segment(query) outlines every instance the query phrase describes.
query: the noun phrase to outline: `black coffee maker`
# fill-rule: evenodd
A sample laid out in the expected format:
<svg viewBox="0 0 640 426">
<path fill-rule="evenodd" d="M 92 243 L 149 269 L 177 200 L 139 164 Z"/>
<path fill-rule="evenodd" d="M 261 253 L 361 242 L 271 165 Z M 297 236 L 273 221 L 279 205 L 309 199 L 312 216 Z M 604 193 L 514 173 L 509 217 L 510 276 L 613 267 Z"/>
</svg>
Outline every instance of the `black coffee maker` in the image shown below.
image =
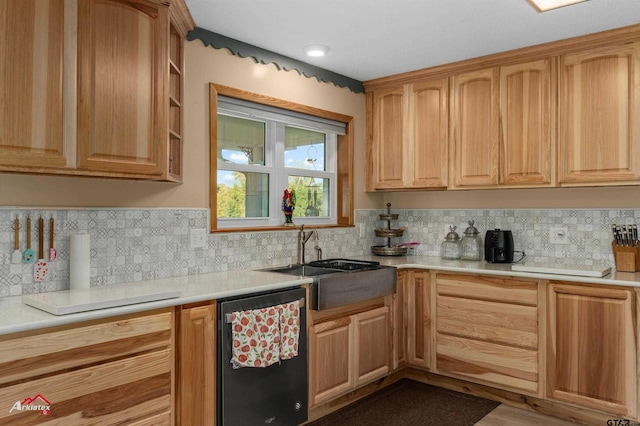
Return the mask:
<svg viewBox="0 0 640 426">
<path fill-rule="evenodd" d="M 514 254 L 514 245 L 512 231 L 496 229 L 494 230 L 487 230 L 485 237 L 485 261 L 492 263 L 512 263 Z"/>
</svg>

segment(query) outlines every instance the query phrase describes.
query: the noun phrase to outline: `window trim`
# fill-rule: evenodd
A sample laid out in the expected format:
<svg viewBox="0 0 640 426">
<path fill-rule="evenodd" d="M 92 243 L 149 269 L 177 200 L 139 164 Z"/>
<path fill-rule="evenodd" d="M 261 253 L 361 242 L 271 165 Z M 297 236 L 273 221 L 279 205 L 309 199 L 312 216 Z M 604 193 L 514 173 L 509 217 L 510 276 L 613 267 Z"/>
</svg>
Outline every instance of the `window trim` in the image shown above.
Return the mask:
<svg viewBox="0 0 640 426">
<path fill-rule="evenodd" d="M 336 166 L 337 186 L 336 193 L 337 201 L 336 224 L 328 225 L 311 225 L 315 227 L 331 227 L 354 226 L 353 187 L 353 145 L 354 117 L 292 102 L 225 86 L 210 82 L 209 105 L 210 157 L 209 176 L 210 232 L 228 232 L 291 229 L 283 227 L 218 228 L 217 221 L 217 115 L 218 95 L 234 98 L 328 119 L 345 123 L 345 135 L 337 135 Z"/>
</svg>

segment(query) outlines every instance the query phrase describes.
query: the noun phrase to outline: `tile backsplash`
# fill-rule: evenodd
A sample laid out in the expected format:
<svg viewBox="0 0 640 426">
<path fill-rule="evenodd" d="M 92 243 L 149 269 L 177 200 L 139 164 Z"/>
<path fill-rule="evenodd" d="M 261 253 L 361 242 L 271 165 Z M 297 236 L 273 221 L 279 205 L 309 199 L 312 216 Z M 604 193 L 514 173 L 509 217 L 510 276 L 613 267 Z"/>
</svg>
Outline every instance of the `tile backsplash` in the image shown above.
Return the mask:
<svg viewBox="0 0 640 426">
<path fill-rule="evenodd" d="M 255 268 L 296 262 L 296 230 L 209 234 L 205 248 L 190 248 L 190 230 L 207 228 L 208 209 L 95 208 L 87 209 L 37 209 L 0 207 L 0 297 L 69 289 L 69 236 L 75 233 L 88 233 L 91 239 L 90 258 L 90 285 L 95 286 L 245 268 Z M 421 242 L 409 254 L 438 256 L 447 225 L 457 225 L 460 236 L 472 218 L 482 237 L 487 229 L 508 229 L 513 232 L 516 250 L 525 250 L 528 260 L 588 264 L 603 263 L 613 266 L 610 224 L 640 223 L 640 209 L 430 209 L 397 209 L 399 219 L 391 223 L 392 228 L 405 227 L 404 237 L 391 240 L 395 244 L 412 241 Z M 324 258 L 357 256 L 370 254 L 372 245 L 386 244 L 387 240 L 375 237 L 374 228 L 388 226 L 378 218 L 386 210 L 357 210 L 355 227 L 318 230 Z M 58 253 L 57 259 L 49 264 L 50 272 L 43 283 L 34 281 L 34 263 L 11 263 L 14 241 L 14 218 L 20 219 L 20 251 L 26 248 L 26 216 L 32 219 L 31 246 L 37 254 L 38 247 L 37 219 L 45 218 L 44 249 L 48 253 L 49 217 L 55 219 L 55 247 Z M 567 227 L 568 245 L 549 244 L 549 229 L 559 226 Z M 307 248 L 307 261 L 314 256 L 310 241 Z"/>
</svg>

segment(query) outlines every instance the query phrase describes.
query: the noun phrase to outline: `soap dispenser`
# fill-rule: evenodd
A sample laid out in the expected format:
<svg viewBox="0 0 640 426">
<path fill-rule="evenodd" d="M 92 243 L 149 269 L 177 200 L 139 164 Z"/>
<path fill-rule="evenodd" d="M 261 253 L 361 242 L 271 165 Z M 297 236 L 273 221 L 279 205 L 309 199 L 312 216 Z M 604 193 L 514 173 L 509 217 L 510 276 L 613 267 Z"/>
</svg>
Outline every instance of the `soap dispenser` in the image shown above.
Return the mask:
<svg viewBox="0 0 640 426">
<path fill-rule="evenodd" d="M 444 240 L 441 245 L 441 259 L 455 260 L 460 259 L 461 253 L 460 237 L 455 231 L 457 226 L 449 226 L 450 232 L 446 236 Z"/>
<path fill-rule="evenodd" d="M 479 234 L 478 229 L 474 225 L 474 220 L 468 221 L 469 226 L 465 229 L 463 237 L 461 241 L 461 259 L 468 260 L 479 261 L 483 259 L 483 243 L 482 238 Z"/>
</svg>

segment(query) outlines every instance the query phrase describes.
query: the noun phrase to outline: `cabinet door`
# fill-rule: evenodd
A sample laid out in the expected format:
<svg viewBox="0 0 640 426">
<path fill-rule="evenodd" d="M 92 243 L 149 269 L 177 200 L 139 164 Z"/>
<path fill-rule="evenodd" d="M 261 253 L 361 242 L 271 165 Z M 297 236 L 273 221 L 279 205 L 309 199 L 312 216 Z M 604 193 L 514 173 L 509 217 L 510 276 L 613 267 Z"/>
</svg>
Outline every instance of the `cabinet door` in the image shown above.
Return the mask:
<svg viewBox="0 0 640 426">
<path fill-rule="evenodd" d="M 452 188 L 462 187 L 494 185 L 498 185 L 498 166 L 499 158 L 498 143 L 499 131 L 498 108 L 498 67 L 489 69 L 461 74 L 452 78 L 452 91 L 451 157 Z"/>
<path fill-rule="evenodd" d="M 640 183 L 640 120 L 636 119 L 640 111 L 640 42 L 627 44 L 562 56 L 560 62 L 559 143 L 558 176 L 560 184 Z"/>
<path fill-rule="evenodd" d="M 500 120 L 501 124 L 500 165 L 500 184 L 509 185 L 531 185 L 542 186 L 551 184 L 551 166 L 553 162 L 551 145 L 553 124 L 551 112 L 551 59 L 544 59 L 538 61 L 509 66 L 500 67 Z"/>
<path fill-rule="evenodd" d="M 412 129 L 411 140 L 406 153 L 407 165 L 412 164 L 409 176 L 412 181 L 406 182 L 412 188 L 446 188 L 448 179 L 448 79 L 440 79 L 411 84 L 411 91 L 409 111 L 409 120 Z"/>
<path fill-rule="evenodd" d="M 63 0 L 51 1 L 22 0 L 18 1 L 0 0 L 0 51 L 2 55 L 2 64 L 0 68 L 0 92 L 2 99 L 0 103 L 0 170 L 15 170 L 26 171 L 38 168 L 64 167 L 66 163 L 63 135 L 63 46 L 64 4 Z"/>
<path fill-rule="evenodd" d="M 408 364 L 417 367 L 430 368 L 430 332 L 431 316 L 429 299 L 430 279 L 430 273 L 427 271 L 412 271 L 410 281 L 407 287 L 406 300 L 408 315 L 407 347 L 408 357 Z"/>
<path fill-rule="evenodd" d="M 144 175 L 150 178 L 160 178 L 167 166 L 166 154 L 167 136 L 167 100 L 169 20 L 167 7 L 156 3 L 131 0 L 83 0 L 78 3 L 78 168 L 84 170 L 109 172 L 126 176 Z"/>
<path fill-rule="evenodd" d="M 202 425 L 213 424 L 216 418 L 215 406 L 216 396 L 216 312 L 215 302 L 210 305 L 194 307 L 182 310 L 180 314 L 179 373 L 179 401 L 178 424 L 189 425 Z"/>
<path fill-rule="evenodd" d="M 617 415 L 634 417 L 636 413 L 636 373 L 635 298 L 632 290 L 614 288 L 567 285 L 552 282 L 549 286 L 548 356 L 547 369 L 548 397 L 608 412 Z"/>
<path fill-rule="evenodd" d="M 351 317 L 347 317 L 317 324 L 311 327 L 309 333 L 309 363 L 310 405 L 316 405 L 322 403 L 354 388 L 353 351 L 353 328 Z"/>
<path fill-rule="evenodd" d="M 396 292 L 393 299 L 392 328 L 393 332 L 393 369 L 395 370 L 406 365 L 407 361 L 407 340 L 406 342 L 408 320 L 407 315 L 407 297 L 410 273 L 407 271 L 398 271 L 397 275 Z"/>
<path fill-rule="evenodd" d="M 406 134 L 404 130 L 406 103 L 406 97 L 404 85 L 372 92 L 372 131 L 370 144 L 371 154 L 368 159 L 371 163 L 372 183 L 373 189 L 386 189 L 401 188 L 405 185 L 403 175 L 405 165 L 403 161 Z"/>
<path fill-rule="evenodd" d="M 391 341 L 389 308 L 386 306 L 361 313 L 353 316 L 354 344 L 354 360 L 355 364 L 354 369 L 356 376 L 353 383 L 356 387 L 360 386 L 387 375 L 390 370 Z"/>
</svg>

